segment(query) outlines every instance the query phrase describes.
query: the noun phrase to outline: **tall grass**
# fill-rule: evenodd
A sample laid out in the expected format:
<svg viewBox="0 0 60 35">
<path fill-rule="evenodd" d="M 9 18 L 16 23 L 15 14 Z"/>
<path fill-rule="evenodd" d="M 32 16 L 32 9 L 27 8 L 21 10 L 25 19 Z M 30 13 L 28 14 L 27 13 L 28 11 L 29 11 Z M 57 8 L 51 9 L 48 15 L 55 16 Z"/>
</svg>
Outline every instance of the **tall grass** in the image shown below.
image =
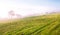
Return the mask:
<svg viewBox="0 0 60 35">
<path fill-rule="evenodd" d="M 42 16 L 30 17 L 19 20 L 18 20 L 14 22 L 14 21 L 3 24 L 1 25 L 0 23 L 0 35 L 60 35 L 60 17 L 57 15 L 53 15 L 55 16 L 51 15 L 47 16 L 49 15 L 44 15 L 46 16 Z"/>
</svg>

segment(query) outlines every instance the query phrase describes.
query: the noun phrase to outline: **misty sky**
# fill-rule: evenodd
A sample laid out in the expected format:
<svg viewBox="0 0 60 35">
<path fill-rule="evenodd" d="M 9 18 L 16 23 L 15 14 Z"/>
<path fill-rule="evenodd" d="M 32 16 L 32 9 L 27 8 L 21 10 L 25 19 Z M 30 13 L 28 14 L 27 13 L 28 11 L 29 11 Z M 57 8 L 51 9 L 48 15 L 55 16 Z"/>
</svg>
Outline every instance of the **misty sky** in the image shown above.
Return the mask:
<svg viewBox="0 0 60 35">
<path fill-rule="evenodd" d="M 45 14 L 43 13 L 53 11 L 60 10 L 60 0 L 0 0 L 0 18 L 8 17 L 8 13 L 10 10 L 14 10 L 16 12 L 14 13 L 22 14 L 20 15 L 25 16 L 36 13 L 39 14 Z"/>
</svg>

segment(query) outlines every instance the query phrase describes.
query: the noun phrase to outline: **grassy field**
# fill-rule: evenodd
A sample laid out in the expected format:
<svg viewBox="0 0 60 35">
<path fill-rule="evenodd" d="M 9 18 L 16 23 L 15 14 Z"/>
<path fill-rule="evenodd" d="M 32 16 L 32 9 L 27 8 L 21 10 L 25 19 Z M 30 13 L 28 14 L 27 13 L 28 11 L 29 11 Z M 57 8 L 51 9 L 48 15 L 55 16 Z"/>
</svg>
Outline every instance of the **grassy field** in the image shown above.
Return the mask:
<svg viewBox="0 0 60 35">
<path fill-rule="evenodd" d="M 17 20 L 18 21 L 7 22 L 4 24 L 0 23 L 0 35 L 60 35 L 60 14 L 51 14 L 47 15 L 39 16 L 29 17 L 25 18 Z M 10 19 L 10 21 L 11 21 L 11 20 Z"/>
</svg>

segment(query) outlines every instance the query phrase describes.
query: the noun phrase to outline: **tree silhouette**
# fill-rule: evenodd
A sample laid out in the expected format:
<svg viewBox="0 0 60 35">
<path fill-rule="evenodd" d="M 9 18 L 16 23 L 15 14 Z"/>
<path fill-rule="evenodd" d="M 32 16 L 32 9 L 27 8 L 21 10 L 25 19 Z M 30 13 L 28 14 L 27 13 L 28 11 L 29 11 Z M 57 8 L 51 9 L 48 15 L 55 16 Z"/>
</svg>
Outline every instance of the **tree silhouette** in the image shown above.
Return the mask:
<svg viewBox="0 0 60 35">
<path fill-rule="evenodd" d="M 9 18 L 11 18 L 12 20 L 13 16 L 15 16 L 15 14 L 13 10 L 12 10 L 8 12 L 9 16 Z"/>
<path fill-rule="evenodd" d="M 20 14 L 16 14 L 17 18 L 21 18 L 21 15 Z"/>
<path fill-rule="evenodd" d="M 8 14 L 9 18 L 11 18 L 11 19 L 15 16 L 18 18 L 22 17 L 21 16 L 20 14 L 17 14 L 12 10 L 8 12 L 9 16 Z"/>
</svg>

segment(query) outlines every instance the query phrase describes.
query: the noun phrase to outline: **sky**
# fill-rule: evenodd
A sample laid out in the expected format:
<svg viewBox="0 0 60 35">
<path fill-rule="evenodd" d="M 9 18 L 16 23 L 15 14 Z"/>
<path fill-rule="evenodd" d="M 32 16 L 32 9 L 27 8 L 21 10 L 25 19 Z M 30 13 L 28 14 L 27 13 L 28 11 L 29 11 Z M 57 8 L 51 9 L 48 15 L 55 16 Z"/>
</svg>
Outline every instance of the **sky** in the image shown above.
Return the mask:
<svg viewBox="0 0 60 35">
<path fill-rule="evenodd" d="M 45 14 L 46 12 L 50 12 L 60 10 L 60 0 L 0 0 L 0 18 L 8 18 L 9 17 L 8 14 L 9 11 L 12 10 L 16 13 L 14 14 L 19 14 L 23 16 L 27 16 L 33 14 Z"/>
</svg>

